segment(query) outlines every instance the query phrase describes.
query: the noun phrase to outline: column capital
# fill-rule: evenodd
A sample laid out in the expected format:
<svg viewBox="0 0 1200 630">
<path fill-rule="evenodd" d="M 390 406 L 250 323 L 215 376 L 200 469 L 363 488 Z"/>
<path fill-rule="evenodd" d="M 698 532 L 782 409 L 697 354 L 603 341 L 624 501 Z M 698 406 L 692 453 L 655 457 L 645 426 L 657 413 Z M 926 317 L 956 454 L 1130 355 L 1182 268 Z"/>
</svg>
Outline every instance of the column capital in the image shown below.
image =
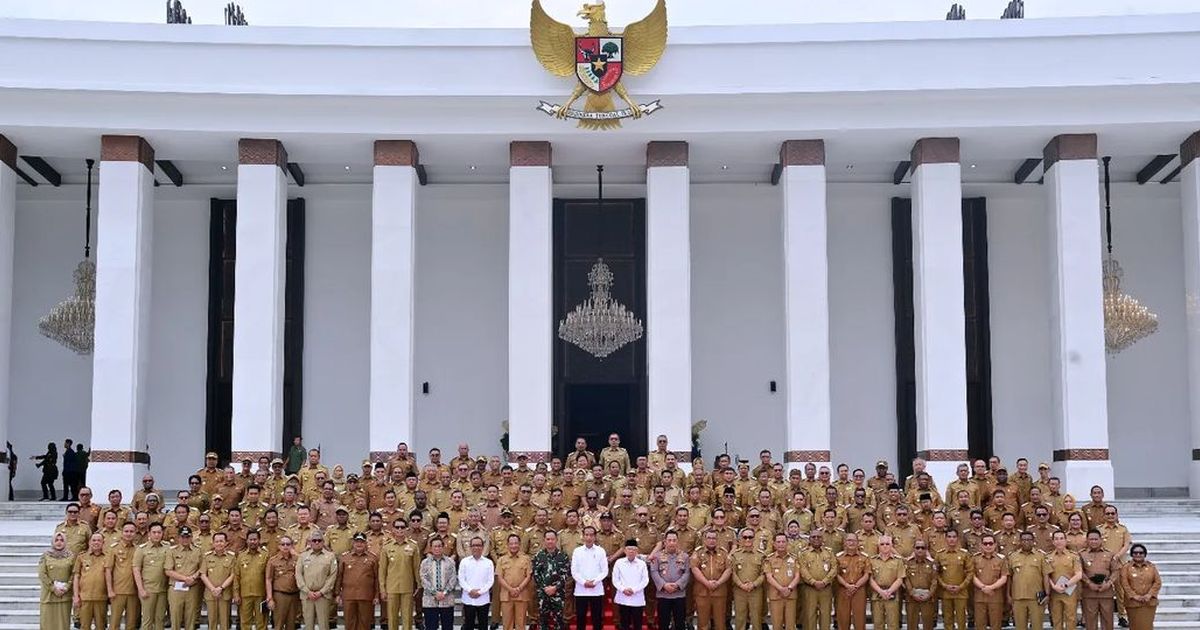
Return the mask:
<svg viewBox="0 0 1200 630">
<path fill-rule="evenodd" d="M 0 163 L 3 163 L 16 170 L 17 147 L 5 136 L 0 133 Z"/>
<path fill-rule="evenodd" d="M 1200 155 L 1200 130 L 1189 136 L 1180 146 L 1180 164 L 1181 168 L 1187 166 Z"/>
<path fill-rule="evenodd" d="M 510 145 L 510 167 L 527 166 L 542 166 L 547 167 L 551 166 L 552 158 L 551 142 L 546 141 L 512 141 Z"/>
<path fill-rule="evenodd" d="M 154 167 L 154 149 L 143 137 L 131 135 L 101 135 L 101 161 L 112 161 L 139 162 L 153 173 Z"/>
<path fill-rule="evenodd" d="M 960 159 L 960 143 L 958 137 L 943 137 L 939 138 L 921 138 L 914 143 L 910 153 L 911 165 L 914 170 L 922 164 L 949 163 L 958 163 Z"/>
<path fill-rule="evenodd" d="M 1051 139 L 1049 143 L 1043 149 L 1044 170 L 1049 170 L 1057 161 L 1064 160 L 1096 159 L 1098 155 L 1096 134 L 1060 134 Z"/>
<path fill-rule="evenodd" d="M 286 169 L 288 160 L 286 150 L 281 142 L 275 139 L 265 139 L 243 138 L 238 141 L 238 155 L 239 165 L 275 165 L 282 169 Z"/>
<path fill-rule="evenodd" d="M 416 167 L 419 163 L 419 156 L 417 145 L 412 140 L 376 140 L 374 144 L 374 166 L 409 166 Z"/>
<path fill-rule="evenodd" d="M 823 166 L 825 162 L 825 148 L 823 139 L 812 139 L 808 140 L 786 140 L 781 144 L 779 161 L 782 167 L 793 166 Z"/>
<path fill-rule="evenodd" d="M 689 156 L 689 147 L 687 142 L 681 141 L 652 141 L 647 143 L 646 156 L 646 168 L 663 167 L 688 166 Z"/>
</svg>

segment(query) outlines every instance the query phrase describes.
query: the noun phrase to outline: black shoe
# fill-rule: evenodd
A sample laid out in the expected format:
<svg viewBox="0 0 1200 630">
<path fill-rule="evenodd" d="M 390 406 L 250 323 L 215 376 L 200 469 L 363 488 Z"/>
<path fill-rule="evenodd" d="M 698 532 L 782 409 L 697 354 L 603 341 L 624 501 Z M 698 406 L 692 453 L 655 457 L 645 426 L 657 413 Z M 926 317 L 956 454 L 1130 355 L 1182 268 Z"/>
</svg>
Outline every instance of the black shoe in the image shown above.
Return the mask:
<svg viewBox="0 0 1200 630">
<path fill-rule="evenodd" d="M 1129 622 L 1127 618 L 1123 617 L 1120 617 L 1118 621 L 1119 626 L 1123 628 L 1129 627 Z"/>
</svg>

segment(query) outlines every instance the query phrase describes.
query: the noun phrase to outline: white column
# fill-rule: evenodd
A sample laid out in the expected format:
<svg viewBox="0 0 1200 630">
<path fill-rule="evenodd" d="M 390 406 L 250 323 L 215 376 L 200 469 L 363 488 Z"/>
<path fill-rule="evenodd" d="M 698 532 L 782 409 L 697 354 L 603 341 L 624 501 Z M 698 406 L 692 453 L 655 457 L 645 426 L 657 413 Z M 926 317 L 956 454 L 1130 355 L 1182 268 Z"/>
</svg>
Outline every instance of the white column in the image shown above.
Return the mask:
<svg viewBox="0 0 1200 630">
<path fill-rule="evenodd" d="M 782 200 L 782 225 L 784 264 L 785 346 L 786 448 L 784 459 L 789 467 L 798 467 L 804 463 L 829 464 L 831 442 L 829 324 L 826 185 L 824 140 L 790 140 L 784 142 L 780 152 Z"/>
<path fill-rule="evenodd" d="M 9 417 L 10 383 L 10 367 L 13 271 L 16 193 L 16 176 L 15 171 L 17 148 L 5 137 L 0 134 L 0 441 L 7 441 L 7 429 Z M 0 458 L 0 462 L 7 462 L 7 450 Z M 0 501 L 7 500 L 7 493 L 0 492 Z"/>
<path fill-rule="evenodd" d="M 415 207 L 416 202 L 418 153 L 415 143 L 405 140 L 381 140 L 375 141 L 372 208 L 369 441 L 372 460 L 382 461 L 394 453 L 398 443 L 404 442 L 413 448 L 414 406 Z"/>
<path fill-rule="evenodd" d="M 690 464 L 692 404 L 690 265 L 690 179 L 688 163 L 688 146 L 686 142 L 650 142 L 647 146 L 646 287 L 647 303 L 646 326 L 648 391 L 648 443 L 653 445 L 658 434 L 668 436 L 668 449 L 677 453 L 681 462 Z"/>
<path fill-rule="evenodd" d="M 1184 236 L 1183 240 L 1187 329 L 1188 371 L 1189 380 L 1191 441 L 1190 497 L 1200 498 L 1200 307 L 1192 306 L 1200 303 L 1200 159 L 1200 131 L 1188 137 L 1180 146 L 1180 157 L 1182 168 L 1180 172 L 1182 211 Z"/>
<path fill-rule="evenodd" d="M 237 198 L 233 370 L 232 395 L 232 460 L 248 457 L 255 461 L 260 455 L 277 456 L 282 446 L 285 308 L 285 279 L 287 182 L 284 172 L 287 161 L 286 151 L 280 141 L 269 139 L 241 139 L 239 143 Z"/>
<path fill-rule="evenodd" d="M 1063 492 L 1086 498 L 1092 485 L 1101 485 L 1109 497 L 1113 496 L 1113 470 L 1109 459 L 1106 366 L 1103 325 L 1101 208 L 1099 194 L 1096 135 L 1092 134 L 1057 135 L 1044 149 L 1045 187 L 1048 194 L 1048 217 L 1050 256 L 1051 363 L 1052 417 L 1054 444 L 1052 471 L 1062 480 Z"/>
<path fill-rule="evenodd" d="M 509 456 L 513 461 L 518 454 L 527 454 L 531 462 L 548 461 L 551 450 L 553 411 L 552 381 L 554 328 L 553 315 L 552 257 L 553 235 L 551 145 L 547 142 L 512 142 L 510 147 L 509 216 L 508 310 Z"/>
<path fill-rule="evenodd" d="M 955 138 L 922 138 L 912 148 L 912 180 L 913 284 L 917 443 L 918 455 L 928 461 L 927 470 L 940 489 L 954 479 L 956 466 L 968 458 L 964 293 L 961 209 L 961 170 L 959 162 L 959 140 Z"/>
<path fill-rule="evenodd" d="M 91 426 L 91 456 L 87 479 L 100 497 L 110 489 L 118 489 L 130 497 L 150 463 L 146 438 L 146 394 L 149 353 L 153 200 L 153 148 L 142 138 L 135 136 L 102 136 L 99 174 L 96 265 L 97 274 Z"/>
</svg>

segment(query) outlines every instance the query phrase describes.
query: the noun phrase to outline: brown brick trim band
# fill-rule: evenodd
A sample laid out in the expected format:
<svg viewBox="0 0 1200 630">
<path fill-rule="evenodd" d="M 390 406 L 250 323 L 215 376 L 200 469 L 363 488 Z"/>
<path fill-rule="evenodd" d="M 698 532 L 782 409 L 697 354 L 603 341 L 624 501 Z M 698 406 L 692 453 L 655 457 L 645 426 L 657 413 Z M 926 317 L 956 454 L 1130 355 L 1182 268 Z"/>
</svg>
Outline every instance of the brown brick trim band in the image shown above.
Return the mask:
<svg viewBox="0 0 1200 630">
<path fill-rule="evenodd" d="M 417 145 L 412 140 L 376 140 L 374 144 L 374 164 L 378 166 L 417 166 L 419 162 L 419 155 Z"/>
<path fill-rule="evenodd" d="M 1045 147 L 1043 151 L 1044 170 L 1049 170 L 1054 163 L 1061 160 L 1096 159 L 1098 154 L 1096 134 L 1063 134 L 1054 137 Z"/>
<path fill-rule="evenodd" d="M 960 143 L 958 138 L 954 137 L 942 138 L 920 138 L 913 146 L 910 153 L 911 165 L 914 169 L 922 164 L 955 163 L 960 162 Z"/>
<path fill-rule="evenodd" d="M 549 463 L 551 456 L 550 451 L 510 451 L 508 454 L 508 462 L 514 462 L 522 455 L 527 456 L 530 462 L 537 463 L 542 462 Z"/>
<path fill-rule="evenodd" d="M 688 143 L 683 141 L 654 141 L 647 143 L 646 156 L 646 168 L 661 167 L 667 167 L 688 166 L 689 156 L 689 150 Z"/>
<path fill-rule="evenodd" d="M 830 450 L 790 450 L 784 452 L 784 462 L 789 463 L 829 463 L 831 460 Z"/>
<path fill-rule="evenodd" d="M 93 449 L 90 453 L 89 460 L 92 463 L 128 463 L 150 465 L 151 461 L 150 455 L 145 452 L 132 451 L 100 450 Z"/>
<path fill-rule="evenodd" d="M 970 458 L 967 449 L 927 449 L 929 450 L 918 451 L 916 456 L 928 461 L 966 461 Z"/>
<path fill-rule="evenodd" d="M 523 166 L 551 166 L 552 160 L 552 149 L 549 141 L 512 141 L 510 145 L 510 166 L 514 167 Z"/>
<path fill-rule="evenodd" d="M 17 149 L 15 145 L 4 135 L 0 135 L 0 161 L 15 170 L 16 169 Z"/>
<path fill-rule="evenodd" d="M 259 458 L 264 456 L 271 460 L 282 457 L 279 452 L 269 451 L 232 451 L 230 458 L 230 463 L 239 462 L 244 458 L 248 458 L 251 462 L 257 462 Z"/>
<path fill-rule="evenodd" d="M 238 141 L 238 150 L 239 164 L 250 165 L 275 165 L 282 169 L 286 169 L 288 159 L 286 150 L 280 141 L 273 139 L 259 139 L 243 138 Z"/>
<path fill-rule="evenodd" d="M 387 463 L 391 461 L 396 457 L 396 450 L 391 450 L 387 451 L 370 451 L 368 458 L 372 463 L 378 463 L 380 462 Z M 409 453 L 411 461 L 412 454 L 413 453 Z"/>
<path fill-rule="evenodd" d="M 1180 146 L 1180 163 L 1181 167 L 1185 167 L 1198 157 L 1200 157 L 1200 130 L 1189 136 Z"/>
<path fill-rule="evenodd" d="M 1058 449 L 1053 452 L 1053 460 L 1057 462 L 1060 461 L 1105 461 L 1109 460 L 1109 449 L 1104 449 L 1093 448 L 1089 449 Z"/>
<path fill-rule="evenodd" d="M 825 162 L 825 149 L 823 140 L 819 139 L 812 140 L 789 140 L 782 142 L 779 159 L 781 166 L 823 166 Z"/>
<path fill-rule="evenodd" d="M 139 136 L 125 135 L 101 135 L 101 161 L 112 161 L 139 162 L 150 171 L 154 171 L 154 149 L 145 139 Z"/>
</svg>

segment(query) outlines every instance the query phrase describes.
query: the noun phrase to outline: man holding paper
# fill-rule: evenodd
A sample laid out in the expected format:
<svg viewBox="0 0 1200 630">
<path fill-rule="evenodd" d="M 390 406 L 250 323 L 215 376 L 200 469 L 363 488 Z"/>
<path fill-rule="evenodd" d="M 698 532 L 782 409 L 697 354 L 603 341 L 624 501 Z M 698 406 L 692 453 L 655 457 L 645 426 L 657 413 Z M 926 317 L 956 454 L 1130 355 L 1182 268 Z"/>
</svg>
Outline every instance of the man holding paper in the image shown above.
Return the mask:
<svg viewBox="0 0 1200 630">
<path fill-rule="evenodd" d="M 1046 591 L 1050 596 L 1050 608 L 1053 630 L 1069 630 L 1074 627 L 1078 602 L 1077 584 L 1082 578 L 1083 573 L 1079 556 L 1066 548 L 1066 534 L 1061 531 L 1055 531 L 1052 536 L 1053 550 L 1047 554 L 1043 562 L 1043 573 Z"/>
</svg>

